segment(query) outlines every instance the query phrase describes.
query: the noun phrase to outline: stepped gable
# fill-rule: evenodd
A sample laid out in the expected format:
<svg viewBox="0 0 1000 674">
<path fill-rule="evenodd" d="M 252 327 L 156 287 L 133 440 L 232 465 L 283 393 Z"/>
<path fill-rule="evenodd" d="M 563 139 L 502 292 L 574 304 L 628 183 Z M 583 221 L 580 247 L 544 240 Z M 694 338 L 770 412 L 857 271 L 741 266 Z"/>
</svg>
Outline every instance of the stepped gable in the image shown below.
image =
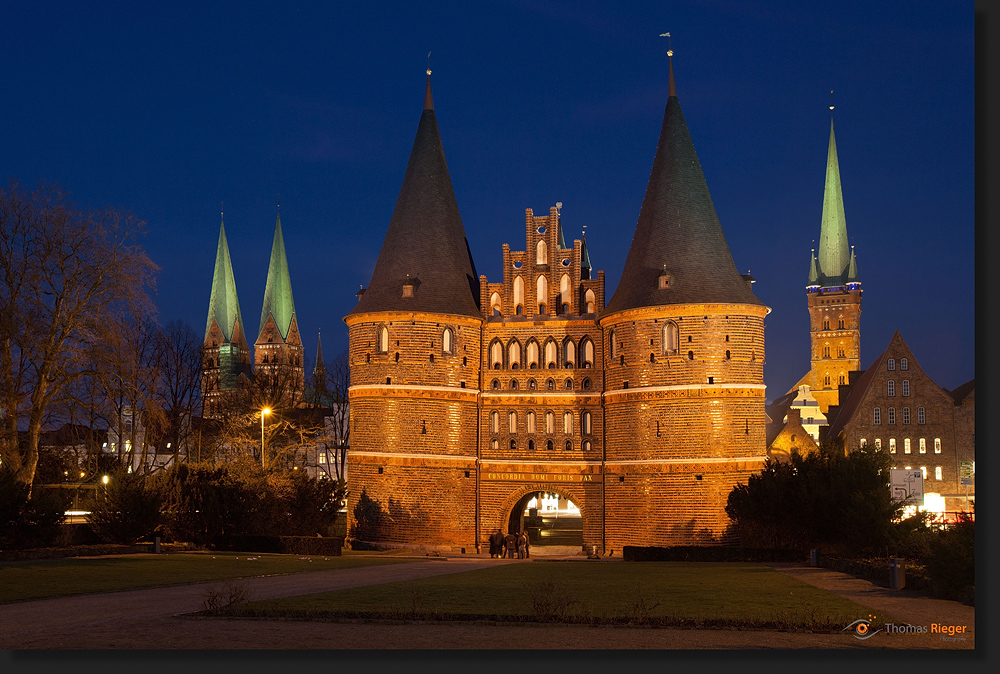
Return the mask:
<svg viewBox="0 0 1000 674">
<path fill-rule="evenodd" d="M 605 309 L 604 315 L 640 307 L 692 303 L 735 303 L 761 305 L 735 267 L 717 215 L 675 91 L 671 64 L 670 90 L 650 177 L 630 249 L 618 287 Z M 668 276 L 667 288 L 660 288 L 659 277 L 665 272 Z"/>
<path fill-rule="evenodd" d="M 430 75 L 428 75 L 424 107 L 400 192 L 371 280 L 351 314 L 394 311 L 412 311 L 480 317 L 479 300 L 479 283 L 451 183 L 431 97 Z M 406 297 L 405 285 L 413 288 Z"/>
<path fill-rule="evenodd" d="M 295 311 L 279 213 L 277 219 L 268 272 L 258 335 L 263 332 L 269 316 L 273 316 L 277 328 L 282 338 L 287 340 L 290 327 L 295 315 Z"/>
<path fill-rule="evenodd" d="M 211 330 L 214 319 L 227 342 L 232 342 L 235 338 L 244 335 L 239 304 L 224 225 L 224 220 L 220 225 L 220 231 L 206 329 L 206 340 Z"/>
</svg>

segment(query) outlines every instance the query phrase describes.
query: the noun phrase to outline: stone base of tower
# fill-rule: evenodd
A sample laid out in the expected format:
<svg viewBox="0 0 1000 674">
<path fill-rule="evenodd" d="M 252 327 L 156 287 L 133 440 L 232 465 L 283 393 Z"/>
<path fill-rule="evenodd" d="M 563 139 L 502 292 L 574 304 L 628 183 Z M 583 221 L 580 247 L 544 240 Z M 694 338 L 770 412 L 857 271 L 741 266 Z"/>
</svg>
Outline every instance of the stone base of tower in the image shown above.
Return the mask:
<svg viewBox="0 0 1000 674">
<path fill-rule="evenodd" d="M 606 477 L 606 549 L 621 550 L 624 545 L 649 546 L 725 545 L 736 543 L 725 508 L 729 494 L 738 483 L 746 483 L 751 475 L 760 471 L 762 464 L 741 463 L 737 464 L 691 464 L 681 467 L 650 464 L 609 467 Z"/>
<path fill-rule="evenodd" d="M 352 456 L 349 461 L 350 491 L 347 502 L 349 538 L 375 544 L 452 549 L 466 548 L 471 554 L 475 547 L 475 466 L 473 461 L 425 458 L 420 459 L 384 456 Z"/>
</svg>

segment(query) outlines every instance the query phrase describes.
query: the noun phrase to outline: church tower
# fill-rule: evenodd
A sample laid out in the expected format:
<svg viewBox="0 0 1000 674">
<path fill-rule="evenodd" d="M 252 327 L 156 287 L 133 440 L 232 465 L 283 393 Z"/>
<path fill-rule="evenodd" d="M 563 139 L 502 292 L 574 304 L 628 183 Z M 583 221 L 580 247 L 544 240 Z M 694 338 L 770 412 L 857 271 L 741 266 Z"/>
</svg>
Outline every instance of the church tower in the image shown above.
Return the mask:
<svg viewBox="0 0 1000 674">
<path fill-rule="evenodd" d="M 302 399 L 304 388 L 303 347 L 297 323 L 279 212 L 276 224 L 255 351 L 254 376 L 265 402 L 276 407 L 295 407 Z"/>
<path fill-rule="evenodd" d="M 833 122 L 831 118 L 830 134 L 818 256 L 814 250 L 811 255 L 807 291 L 807 303 L 810 316 L 811 370 L 796 386 L 808 383 L 822 413 L 826 413 L 830 405 L 838 405 L 838 385 L 849 383 L 848 373 L 860 369 L 860 319 L 862 292 L 853 246 L 849 248 Z"/>
<path fill-rule="evenodd" d="M 352 535 L 363 540 L 390 543 L 431 542 L 459 547 L 475 545 L 475 507 L 477 483 L 477 401 L 480 385 L 481 316 L 479 283 L 450 179 L 434 109 L 428 69 L 424 105 L 400 191 L 369 285 L 358 293 L 358 305 L 344 318 L 349 330 L 351 449 L 347 462 L 352 484 L 348 506 Z M 367 510 L 381 509 L 386 515 L 357 521 L 354 516 L 359 499 Z"/>
<path fill-rule="evenodd" d="M 203 350 L 202 393 L 203 417 L 221 417 L 227 393 L 234 393 L 239 386 L 241 375 L 246 385 L 250 371 L 250 352 L 246 341 L 224 225 L 222 221 L 220 231 Z"/>
<path fill-rule="evenodd" d="M 671 61 L 668 99 L 649 181 L 621 279 L 599 320 L 604 338 L 606 458 L 604 472 L 607 547 L 618 549 L 623 545 L 683 545 L 721 543 L 729 520 L 724 511 L 730 489 L 760 469 L 765 459 L 764 317 L 770 310 L 750 291 L 751 278 L 739 275 L 728 247 L 677 97 Z"/>
</svg>

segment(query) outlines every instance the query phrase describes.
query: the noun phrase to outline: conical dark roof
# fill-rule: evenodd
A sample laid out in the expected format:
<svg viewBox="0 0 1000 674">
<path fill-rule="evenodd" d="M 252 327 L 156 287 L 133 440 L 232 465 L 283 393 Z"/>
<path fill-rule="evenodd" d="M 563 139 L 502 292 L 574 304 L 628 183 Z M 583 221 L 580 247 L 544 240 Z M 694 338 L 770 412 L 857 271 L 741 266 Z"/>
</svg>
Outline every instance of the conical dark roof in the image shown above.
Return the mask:
<svg viewBox="0 0 1000 674">
<path fill-rule="evenodd" d="M 399 196 L 371 280 L 351 314 L 391 311 L 418 311 L 479 317 L 479 283 L 454 194 L 433 107 L 428 75 L 425 103 Z M 412 296 L 404 296 L 404 285 L 412 286 Z"/>
<path fill-rule="evenodd" d="M 737 270 L 729 250 L 675 92 L 671 73 L 670 90 L 650 177 L 630 249 L 618 287 L 604 310 L 604 315 L 640 307 L 692 303 L 737 303 L 761 305 Z M 666 287 L 661 288 L 659 277 L 666 272 Z"/>
</svg>

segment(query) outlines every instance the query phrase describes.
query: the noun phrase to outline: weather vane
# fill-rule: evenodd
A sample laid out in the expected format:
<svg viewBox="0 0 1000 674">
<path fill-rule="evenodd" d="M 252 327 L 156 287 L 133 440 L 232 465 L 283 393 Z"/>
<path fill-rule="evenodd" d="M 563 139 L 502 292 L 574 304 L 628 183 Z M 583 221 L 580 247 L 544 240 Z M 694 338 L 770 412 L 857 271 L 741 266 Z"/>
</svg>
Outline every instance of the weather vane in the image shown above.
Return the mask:
<svg viewBox="0 0 1000 674">
<path fill-rule="evenodd" d="M 668 37 L 668 48 L 667 52 L 668 57 L 673 57 L 672 44 L 672 39 L 670 33 L 667 32 L 659 35 L 659 37 Z"/>
<path fill-rule="evenodd" d="M 430 56 L 432 52 L 430 51 L 429 50 L 427 57 L 427 68 L 426 73 L 429 77 L 430 76 L 432 71 L 431 71 L 429 62 Z"/>
<path fill-rule="evenodd" d="M 834 90 L 831 89 L 830 91 L 831 95 L 831 103 L 829 107 L 830 110 L 833 111 L 835 106 L 834 107 L 833 100 L 833 96 Z"/>
</svg>

